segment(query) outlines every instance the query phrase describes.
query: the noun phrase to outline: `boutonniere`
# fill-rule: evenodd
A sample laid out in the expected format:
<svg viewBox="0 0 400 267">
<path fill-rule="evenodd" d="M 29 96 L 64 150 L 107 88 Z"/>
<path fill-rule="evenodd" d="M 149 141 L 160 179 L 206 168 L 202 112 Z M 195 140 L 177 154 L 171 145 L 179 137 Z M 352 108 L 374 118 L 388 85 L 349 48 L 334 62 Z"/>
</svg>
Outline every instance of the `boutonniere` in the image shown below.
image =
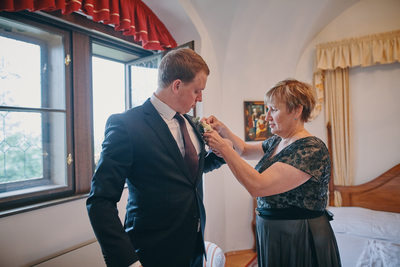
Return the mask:
<svg viewBox="0 0 400 267">
<path fill-rule="evenodd" d="M 192 120 L 194 124 L 201 134 L 204 134 L 202 133 L 212 131 L 212 127 L 207 123 L 202 121 L 201 122 L 199 117 L 193 117 Z"/>
</svg>

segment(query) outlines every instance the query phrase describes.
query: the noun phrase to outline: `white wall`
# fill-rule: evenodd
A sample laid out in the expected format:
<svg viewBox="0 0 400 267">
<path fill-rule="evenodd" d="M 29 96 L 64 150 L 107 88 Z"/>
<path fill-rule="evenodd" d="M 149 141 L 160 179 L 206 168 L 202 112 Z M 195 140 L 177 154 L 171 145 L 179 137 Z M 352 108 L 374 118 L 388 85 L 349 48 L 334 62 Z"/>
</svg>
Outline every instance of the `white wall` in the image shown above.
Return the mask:
<svg viewBox="0 0 400 267">
<path fill-rule="evenodd" d="M 201 115 L 215 114 L 230 126 L 239 136 L 243 137 L 243 100 L 262 100 L 266 90 L 280 79 L 294 77 L 310 82 L 311 78 L 315 44 L 319 42 L 332 41 L 345 38 L 400 29 L 400 0 L 314 0 L 294 1 L 256 0 L 252 1 L 238 0 L 169 0 L 171 7 L 161 6 L 161 11 L 168 15 L 159 16 L 180 43 L 195 39 L 197 49 L 209 64 L 211 71 L 204 97 L 204 103 L 199 108 Z M 399 76 L 398 66 L 393 68 L 384 66 L 371 68 L 367 72 L 355 69 L 351 71 L 351 86 L 354 111 L 361 113 L 354 116 L 355 134 L 364 133 L 356 145 L 358 170 L 356 175 L 360 177 L 374 177 L 378 169 L 387 169 L 390 159 L 399 158 L 399 121 L 396 117 L 399 112 Z M 50 207 L 7 217 L 0 218 L 0 266 L 27 266 L 50 255 L 92 240 L 94 236 L 86 213 L 85 198 Z M 253 244 L 251 225 L 253 210 L 251 197 L 234 178 L 227 166 L 205 176 L 205 201 L 207 213 L 206 239 L 217 243 L 225 252 L 251 248 Z M 323 116 L 319 116 L 306 127 L 321 138 L 326 141 Z M 124 217 L 126 198 L 125 194 L 120 204 L 120 216 Z M 184 12 L 181 25 L 174 19 Z M 370 147 L 362 144 L 372 140 L 377 140 Z M 157 13 L 157 6 L 150 6 Z M 381 143 L 384 138 L 388 143 Z M 184 30 L 187 25 L 189 32 Z M 253 165 L 257 162 L 248 162 Z M 186 16 L 190 19 L 188 24 Z"/>
<path fill-rule="evenodd" d="M 213 72 L 218 67 L 218 86 L 214 85 L 211 77 L 204 99 L 204 116 L 215 114 L 235 131 L 239 136 L 243 137 L 243 100 L 262 100 L 266 90 L 277 81 L 288 77 L 292 77 L 311 82 L 316 43 L 338 40 L 345 38 L 400 29 L 400 2 L 395 0 L 365 0 L 350 4 L 338 12 L 334 18 L 317 31 L 314 24 L 321 17 L 316 10 L 322 13 L 331 8 L 328 3 L 322 4 L 313 9 L 306 5 L 290 10 L 284 5 L 274 6 L 278 3 L 270 0 L 267 4 L 235 1 L 237 13 L 232 14 L 231 28 L 225 28 L 225 32 L 230 32 L 230 36 L 223 35 L 213 40 L 215 52 L 221 60 L 217 65 L 210 66 Z M 253 214 L 252 199 L 234 178 L 226 167 L 205 176 L 206 208 L 208 217 L 206 238 L 218 244 L 226 251 L 231 251 L 251 248 L 253 244 L 251 221 Z M 391 89 L 385 90 L 373 90 L 378 94 L 385 94 L 384 100 L 396 96 L 393 90 L 398 90 L 399 76 L 391 73 L 389 77 L 382 78 Z M 326 135 L 324 118 L 322 114 L 305 127 L 326 142 Z M 373 178 L 378 169 L 386 170 L 389 166 L 383 164 L 379 166 L 356 163 L 364 172 L 362 178 Z M 393 161 L 400 162 L 398 150 L 399 142 L 391 137 L 393 149 L 387 157 L 391 157 Z M 370 154 L 365 148 L 357 152 L 357 156 Z M 391 121 L 392 132 L 398 133 L 398 126 Z M 364 117 L 363 113 L 354 114 L 354 121 Z M 292 14 L 293 10 L 297 10 L 305 16 L 299 18 L 299 14 Z M 213 21 L 208 14 L 204 14 L 204 20 Z M 206 28 L 212 32 L 215 26 Z M 377 153 L 374 159 L 383 157 Z M 220 102 L 214 106 L 215 98 Z M 221 199 L 224 199 L 224 205 L 222 209 Z M 210 32 L 209 36 L 219 35 Z M 381 159 L 376 163 L 386 161 Z M 363 96 L 358 97 L 362 102 Z M 252 166 L 256 162 L 249 162 Z M 208 56 L 201 51 L 203 56 Z M 301 32 L 300 36 L 296 32 Z"/>
<path fill-rule="evenodd" d="M 400 63 L 394 63 L 394 64 L 374 66 L 366 68 L 357 67 L 350 70 L 350 97 L 352 105 L 350 110 L 352 117 L 352 146 L 354 153 L 353 157 L 354 167 L 354 180 L 355 184 L 360 184 L 368 181 L 378 176 L 387 170 L 400 162 L 400 120 L 399 116 L 400 112 Z"/>
</svg>

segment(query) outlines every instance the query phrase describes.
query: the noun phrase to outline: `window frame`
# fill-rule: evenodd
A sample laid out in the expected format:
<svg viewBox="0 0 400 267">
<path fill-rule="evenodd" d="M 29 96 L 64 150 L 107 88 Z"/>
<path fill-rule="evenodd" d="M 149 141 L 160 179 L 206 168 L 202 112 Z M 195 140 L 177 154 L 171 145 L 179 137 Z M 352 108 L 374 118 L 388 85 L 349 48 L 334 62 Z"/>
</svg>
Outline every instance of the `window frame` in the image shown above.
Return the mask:
<svg viewBox="0 0 400 267">
<path fill-rule="evenodd" d="M 42 168 L 44 171 L 43 176 L 34 180 L 19 181 L 7 183 L 6 185 L 0 184 L 0 193 L 6 192 L 5 188 L 15 190 L 19 190 L 36 186 L 51 185 L 51 175 L 49 174 L 50 170 L 48 167 L 50 159 L 43 157 L 43 164 Z M 40 61 L 41 69 L 43 69 L 44 64 L 48 64 L 48 45 L 44 41 L 37 38 L 13 32 L 1 33 L 4 37 L 28 43 L 34 44 L 39 46 L 41 51 L 41 56 Z M 1 106 L 0 111 L 6 111 L 40 113 L 44 116 L 48 117 L 46 111 L 58 111 L 63 112 L 65 111 L 52 108 L 45 104 L 38 108 L 34 108 L 15 106 Z M 50 89 L 48 85 L 47 80 L 49 79 L 48 72 L 45 73 L 41 72 L 41 82 L 43 83 L 41 93 L 41 101 L 47 103 L 49 102 Z M 49 135 L 47 129 L 42 125 L 42 139 L 48 139 Z M 43 146 L 42 149 L 45 152 L 49 150 L 47 143 L 42 141 Z M 60 33 L 59 29 L 52 28 L 52 32 Z M 63 39 L 69 33 L 63 31 Z M 48 121 L 44 117 L 41 121 Z M 46 30 L 48 29 L 40 26 L 40 28 Z M 0 200 L 0 208 L 2 202 Z"/>
<path fill-rule="evenodd" d="M 73 167 L 67 165 L 66 172 L 66 186 L 51 185 L 52 178 L 44 173 L 41 181 L 26 181 L 10 183 L 10 187 L 18 187 L 14 194 L 10 193 L 6 196 L 0 199 L 0 211 L 16 208 L 27 205 L 34 204 L 56 198 L 71 195 L 74 189 L 73 178 Z M 66 101 L 64 109 L 51 108 L 46 106 L 37 108 L 35 107 L 24 107 L 2 106 L 2 110 L 28 112 L 37 113 L 41 113 L 43 117 L 41 121 L 45 121 L 45 117 L 52 112 L 60 112 L 65 114 L 66 126 L 66 130 L 71 127 L 70 97 L 72 90 L 70 80 L 70 68 L 65 67 L 65 88 L 64 92 Z M 31 20 L 17 14 L 9 14 L 5 15 L 0 12 L 0 16 L 39 28 L 44 31 L 62 36 L 62 41 L 65 54 L 71 54 L 70 41 L 70 31 L 57 27 L 40 23 L 34 20 Z M 47 55 L 48 51 L 46 43 L 35 38 L 14 33 L 7 33 L 7 37 L 22 41 L 26 41 L 30 43 L 41 44 L 41 69 L 44 63 L 47 63 Z M 41 80 L 44 84 L 45 88 L 41 90 L 41 97 L 43 101 L 43 93 L 49 96 L 50 89 L 47 82 L 49 78 L 48 74 L 41 73 Z M 65 140 L 67 153 L 72 150 L 72 138 L 68 130 L 65 134 L 66 138 Z M 42 140 L 46 138 L 47 131 L 42 124 Z M 42 149 L 46 151 L 46 143 L 42 141 Z M 45 187 L 38 190 L 33 188 L 37 186 Z M 44 172 L 48 169 L 43 166 Z M 48 163 L 45 159 L 43 165 Z"/>
<path fill-rule="evenodd" d="M 23 11 L 11 13 L 0 12 L 1 17 L 32 24 L 43 29 L 56 28 L 69 33 L 66 42 L 70 45 L 65 47 L 65 53 L 71 55 L 72 62 L 66 69 L 65 77 L 66 81 L 65 96 L 66 104 L 65 108 L 66 114 L 66 133 L 67 153 L 72 154 L 72 163 L 67 165 L 68 183 L 72 187 L 67 190 L 52 189 L 45 196 L 40 192 L 26 194 L 27 198 L 22 199 L 11 197 L 0 203 L 0 217 L 6 216 L 59 203 L 85 197 L 90 190 L 91 179 L 94 171 L 93 149 L 92 74 L 91 62 L 92 56 L 91 45 L 92 39 L 107 44 L 125 49 L 142 57 L 152 55 L 153 51 L 145 50 L 134 43 L 132 36 L 125 36 L 106 25 L 94 22 L 89 19 L 78 14 L 62 15 L 58 12 L 32 12 Z"/>
</svg>

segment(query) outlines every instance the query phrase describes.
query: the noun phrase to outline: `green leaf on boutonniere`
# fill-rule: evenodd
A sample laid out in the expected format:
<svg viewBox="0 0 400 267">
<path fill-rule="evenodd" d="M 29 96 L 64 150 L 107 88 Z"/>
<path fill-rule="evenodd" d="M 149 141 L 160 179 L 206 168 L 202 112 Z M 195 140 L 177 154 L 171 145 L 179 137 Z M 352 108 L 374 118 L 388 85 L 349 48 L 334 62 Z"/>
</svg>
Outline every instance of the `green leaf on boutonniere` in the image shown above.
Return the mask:
<svg viewBox="0 0 400 267">
<path fill-rule="evenodd" d="M 201 134 L 205 134 L 203 133 L 206 132 L 212 131 L 212 127 L 208 124 L 205 122 L 200 121 L 200 118 L 198 117 L 193 117 L 192 120 L 194 124 L 195 124 L 197 128 L 200 132 Z"/>
<path fill-rule="evenodd" d="M 199 132 L 202 134 L 204 133 L 204 130 L 200 121 L 200 118 L 198 117 L 192 117 L 192 121 Z"/>
</svg>

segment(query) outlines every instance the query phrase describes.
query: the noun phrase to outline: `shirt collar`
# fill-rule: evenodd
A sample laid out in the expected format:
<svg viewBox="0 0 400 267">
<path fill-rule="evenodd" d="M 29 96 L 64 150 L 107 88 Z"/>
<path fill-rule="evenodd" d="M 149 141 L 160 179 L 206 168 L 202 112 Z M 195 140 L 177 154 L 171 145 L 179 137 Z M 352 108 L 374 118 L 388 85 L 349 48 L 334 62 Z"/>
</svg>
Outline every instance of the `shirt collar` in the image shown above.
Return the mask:
<svg viewBox="0 0 400 267">
<path fill-rule="evenodd" d="M 171 120 L 172 120 L 176 112 L 165 103 L 163 102 L 153 93 L 150 99 L 151 102 L 160 115 L 166 119 Z"/>
</svg>

